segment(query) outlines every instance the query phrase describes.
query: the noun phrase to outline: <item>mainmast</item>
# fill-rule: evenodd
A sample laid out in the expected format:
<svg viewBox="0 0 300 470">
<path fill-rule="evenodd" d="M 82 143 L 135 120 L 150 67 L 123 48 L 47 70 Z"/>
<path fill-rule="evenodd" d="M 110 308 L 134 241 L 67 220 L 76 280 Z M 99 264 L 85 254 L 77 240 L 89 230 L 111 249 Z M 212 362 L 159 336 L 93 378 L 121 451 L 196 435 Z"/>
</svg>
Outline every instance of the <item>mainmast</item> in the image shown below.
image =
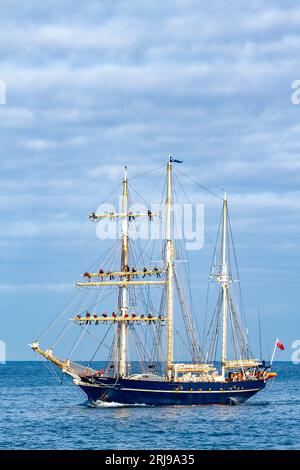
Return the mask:
<svg viewBox="0 0 300 470">
<path fill-rule="evenodd" d="M 168 321 L 167 323 L 168 327 L 167 344 L 167 364 L 168 378 L 171 379 L 173 372 L 173 243 L 171 229 L 171 217 L 172 195 L 172 164 L 170 158 L 169 160 L 167 170 L 167 197 L 166 201 L 167 217 L 166 233 L 167 243 L 166 259 L 167 265 L 167 317 Z"/>
<path fill-rule="evenodd" d="M 223 218 L 222 241 L 222 255 L 221 259 L 222 267 L 220 282 L 222 289 L 223 296 L 222 297 L 222 358 L 221 356 L 222 374 L 224 380 L 225 378 L 225 364 L 227 357 L 227 318 L 228 296 L 228 286 L 229 282 L 228 275 L 227 252 L 227 197 L 225 192 L 223 203 Z"/>
<path fill-rule="evenodd" d="M 126 267 L 128 263 L 128 219 L 127 215 L 128 195 L 127 170 L 127 166 L 125 166 L 124 173 L 123 185 L 122 208 L 123 215 L 121 228 L 122 242 L 121 265 L 121 271 L 126 271 Z M 126 376 L 126 360 L 127 326 L 127 322 L 120 322 L 117 327 L 118 341 L 118 375 L 122 377 Z M 124 317 L 127 312 L 128 305 L 127 304 L 127 284 L 122 284 L 119 288 L 119 309 L 122 317 Z"/>
</svg>

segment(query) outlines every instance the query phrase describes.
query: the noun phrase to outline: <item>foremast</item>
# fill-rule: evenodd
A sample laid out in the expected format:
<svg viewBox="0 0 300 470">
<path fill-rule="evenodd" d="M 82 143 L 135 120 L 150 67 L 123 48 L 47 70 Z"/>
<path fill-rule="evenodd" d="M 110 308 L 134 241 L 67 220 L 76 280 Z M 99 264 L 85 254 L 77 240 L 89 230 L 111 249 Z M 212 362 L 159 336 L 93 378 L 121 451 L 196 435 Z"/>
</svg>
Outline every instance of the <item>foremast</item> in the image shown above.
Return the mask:
<svg viewBox="0 0 300 470">
<path fill-rule="evenodd" d="M 122 243 L 121 262 L 121 271 L 125 271 L 128 264 L 128 219 L 127 215 L 128 209 L 128 192 L 127 169 L 126 165 L 124 171 L 122 204 L 122 212 L 123 214 L 121 228 Z M 117 325 L 117 337 L 118 351 L 117 355 L 118 363 L 118 377 L 126 377 L 126 360 L 127 338 L 127 322 L 119 322 Z M 128 308 L 127 299 L 127 284 L 122 284 L 119 288 L 119 309 L 122 317 L 124 318 Z"/>
<path fill-rule="evenodd" d="M 167 332 L 167 367 L 168 379 L 171 380 L 173 373 L 173 310 L 174 306 L 173 293 L 173 259 L 174 253 L 172 235 L 171 213 L 172 205 L 172 167 L 171 158 L 169 158 L 167 169 L 167 187 L 166 210 L 166 239 L 167 243 L 166 248 L 167 280 L 167 317 L 168 321 L 167 323 L 168 327 Z"/>
</svg>

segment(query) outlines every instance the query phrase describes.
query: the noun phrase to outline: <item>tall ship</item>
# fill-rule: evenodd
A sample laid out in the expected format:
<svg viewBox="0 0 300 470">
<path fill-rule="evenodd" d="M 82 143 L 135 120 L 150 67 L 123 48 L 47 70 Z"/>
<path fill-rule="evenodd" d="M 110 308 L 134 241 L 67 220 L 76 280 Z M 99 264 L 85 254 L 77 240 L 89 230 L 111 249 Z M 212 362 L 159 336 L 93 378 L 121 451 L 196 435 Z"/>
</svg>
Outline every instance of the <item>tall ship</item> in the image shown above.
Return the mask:
<svg viewBox="0 0 300 470">
<path fill-rule="evenodd" d="M 89 215 L 90 220 L 98 224 L 118 225 L 118 235 L 109 248 L 105 249 L 93 266 L 83 273 L 81 281 L 76 283 L 77 300 L 72 299 L 41 336 L 30 345 L 34 351 L 44 357 L 55 371 L 59 370 L 84 392 L 91 404 L 107 402 L 135 405 L 190 405 L 219 404 L 230 405 L 242 403 L 264 389 L 269 379 L 276 376 L 269 365 L 253 356 L 243 318 L 243 307 L 237 299 L 240 289 L 226 194 L 220 200 L 221 215 L 216 243 L 212 247 L 212 260 L 209 276 L 209 286 L 214 285 L 213 307 L 207 302 L 205 319 L 198 328 L 200 307 L 195 305 L 192 294 L 189 255 L 184 248 L 184 242 L 178 233 L 175 211 L 177 189 L 176 185 L 183 175 L 176 164 L 182 162 L 169 157 L 167 164 L 161 167 L 161 204 L 156 212 L 141 195 L 145 210 L 136 210 L 131 197 L 139 194 L 133 187 L 125 168 L 123 180 L 118 187 L 121 202 L 119 210 L 107 209 L 102 212 L 98 210 Z M 65 344 L 66 331 L 75 327 L 75 336 L 68 355 L 63 356 L 56 351 L 57 344 Z M 160 226 L 155 235 L 141 241 L 141 219 L 151 228 Z M 55 326 L 61 328 L 62 318 L 66 319 L 66 326 L 44 347 L 40 344 Z M 91 356 L 87 362 L 72 360 L 84 340 L 86 345 L 84 351 Z M 157 186 L 153 194 L 160 193 Z"/>
</svg>

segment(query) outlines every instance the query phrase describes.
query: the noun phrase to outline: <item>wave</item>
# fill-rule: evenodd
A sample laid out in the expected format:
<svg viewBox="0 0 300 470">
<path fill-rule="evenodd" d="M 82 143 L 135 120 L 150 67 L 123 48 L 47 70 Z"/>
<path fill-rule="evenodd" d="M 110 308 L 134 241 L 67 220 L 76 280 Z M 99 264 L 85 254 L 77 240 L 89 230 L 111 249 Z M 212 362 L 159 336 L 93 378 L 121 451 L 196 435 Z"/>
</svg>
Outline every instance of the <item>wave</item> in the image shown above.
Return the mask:
<svg viewBox="0 0 300 470">
<path fill-rule="evenodd" d="M 93 403 L 87 402 L 88 406 L 95 408 L 111 408 L 130 407 L 146 407 L 151 405 L 143 404 L 127 404 L 116 402 L 105 402 L 100 400 L 98 401 Z"/>
</svg>

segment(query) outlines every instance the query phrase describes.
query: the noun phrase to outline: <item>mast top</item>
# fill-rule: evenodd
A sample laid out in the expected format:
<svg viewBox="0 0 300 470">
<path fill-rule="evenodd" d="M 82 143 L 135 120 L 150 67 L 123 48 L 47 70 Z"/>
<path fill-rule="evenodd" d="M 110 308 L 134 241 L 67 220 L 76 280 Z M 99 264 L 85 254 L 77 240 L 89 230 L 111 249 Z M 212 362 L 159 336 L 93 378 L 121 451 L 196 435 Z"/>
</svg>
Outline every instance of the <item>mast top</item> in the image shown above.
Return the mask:
<svg viewBox="0 0 300 470">
<path fill-rule="evenodd" d="M 127 181 L 127 166 L 125 163 L 124 170 L 124 182 Z"/>
<path fill-rule="evenodd" d="M 224 195 L 224 199 L 223 197 L 224 202 L 227 202 L 227 194 L 225 190 Z"/>
<path fill-rule="evenodd" d="M 168 167 L 170 167 L 172 163 L 183 163 L 183 161 L 181 160 L 176 159 L 172 157 L 171 153 L 169 153 L 169 156 Z"/>
</svg>

